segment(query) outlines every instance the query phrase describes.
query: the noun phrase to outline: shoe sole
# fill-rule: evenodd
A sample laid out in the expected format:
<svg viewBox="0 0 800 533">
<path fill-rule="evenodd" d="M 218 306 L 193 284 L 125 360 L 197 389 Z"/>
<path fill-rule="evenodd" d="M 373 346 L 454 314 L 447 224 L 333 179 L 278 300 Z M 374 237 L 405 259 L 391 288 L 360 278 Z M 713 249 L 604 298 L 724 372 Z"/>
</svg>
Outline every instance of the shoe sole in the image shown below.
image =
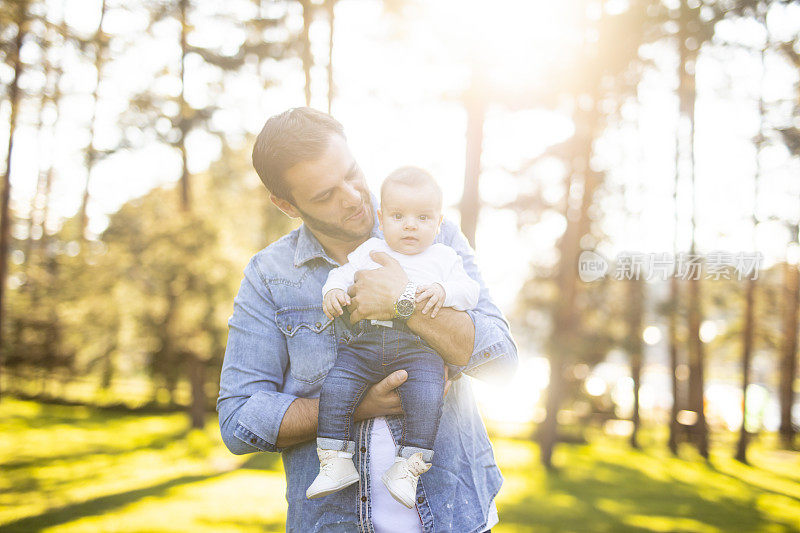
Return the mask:
<svg viewBox="0 0 800 533">
<path fill-rule="evenodd" d="M 413 499 L 409 501 L 404 499 L 403 497 L 397 494 L 392 490 L 385 474 L 381 478 L 383 483 L 391 495 L 395 500 L 408 508 L 414 508 L 415 504 Z"/>
<path fill-rule="evenodd" d="M 358 481 L 359 481 L 359 477 L 358 473 L 355 473 L 344 479 L 335 487 L 331 488 L 314 493 L 306 492 L 307 499 L 314 499 L 323 497 L 338 491 L 349 486 Z"/>
</svg>

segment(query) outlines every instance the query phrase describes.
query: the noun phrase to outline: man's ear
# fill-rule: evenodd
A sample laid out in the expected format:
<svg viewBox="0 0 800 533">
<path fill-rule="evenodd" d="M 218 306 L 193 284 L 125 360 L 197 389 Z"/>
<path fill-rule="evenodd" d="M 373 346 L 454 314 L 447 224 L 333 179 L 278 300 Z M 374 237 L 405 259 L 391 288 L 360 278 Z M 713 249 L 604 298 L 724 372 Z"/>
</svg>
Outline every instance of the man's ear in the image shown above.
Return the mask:
<svg viewBox="0 0 800 533">
<path fill-rule="evenodd" d="M 291 203 L 284 199 L 276 196 L 273 194 L 269 194 L 270 201 L 290 218 L 300 218 L 300 213 Z"/>
<path fill-rule="evenodd" d="M 382 232 L 383 231 L 382 218 L 382 212 L 380 208 L 377 209 L 377 215 L 379 224 L 379 228 Z"/>
</svg>

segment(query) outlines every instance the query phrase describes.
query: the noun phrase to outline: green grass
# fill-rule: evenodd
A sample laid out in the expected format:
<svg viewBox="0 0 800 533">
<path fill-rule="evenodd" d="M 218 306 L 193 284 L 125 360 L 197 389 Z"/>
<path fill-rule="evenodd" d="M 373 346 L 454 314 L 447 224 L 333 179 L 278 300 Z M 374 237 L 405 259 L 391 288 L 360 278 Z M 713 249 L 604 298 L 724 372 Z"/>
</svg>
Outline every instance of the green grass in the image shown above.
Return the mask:
<svg viewBox="0 0 800 533">
<path fill-rule="evenodd" d="M 208 532 L 237 531 L 282 531 L 285 509 L 283 472 L 279 455 L 261 454 L 239 457 L 229 454 L 221 443 L 215 419 L 211 419 L 205 431 L 190 431 L 186 415 L 139 415 L 4 399 L 0 404 L 0 531 L 124 531 L 128 532 L 185 531 Z M 800 454 L 752 446 L 752 467 L 739 464 L 724 454 L 731 448 L 719 446 L 709 465 L 685 451 L 686 460 L 670 457 L 658 444 L 639 452 L 630 450 L 622 440 L 596 435 L 589 446 L 561 445 L 553 455 L 558 471 L 548 472 L 539 467 L 537 446 L 522 440 L 494 439 L 496 455 L 506 480 L 497 502 L 501 520 L 495 531 L 567 532 L 683 531 L 687 532 L 800 531 Z"/>
</svg>

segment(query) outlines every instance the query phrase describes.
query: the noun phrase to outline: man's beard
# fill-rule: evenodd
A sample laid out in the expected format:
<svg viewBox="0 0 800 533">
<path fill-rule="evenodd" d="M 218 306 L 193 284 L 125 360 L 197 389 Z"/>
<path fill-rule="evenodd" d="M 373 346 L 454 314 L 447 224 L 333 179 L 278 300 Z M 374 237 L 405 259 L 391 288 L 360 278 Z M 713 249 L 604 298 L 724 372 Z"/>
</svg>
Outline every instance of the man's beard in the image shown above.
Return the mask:
<svg viewBox="0 0 800 533">
<path fill-rule="evenodd" d="M 323 221 L 314 217 L 295 207 L 300 213 L 303 221 L 311 230 L 325 235 L 331 238 L 347 242 L 354 241 L 366 238 L 371 234 L 374 224 L 374 215 L 371 201 L 368 195 L 363 195 L 363 205 L 366 212 L 365 215 L 370 221 L 364 231 L 355 231 L 347 230 L 335 224 Z"/>
</svg>

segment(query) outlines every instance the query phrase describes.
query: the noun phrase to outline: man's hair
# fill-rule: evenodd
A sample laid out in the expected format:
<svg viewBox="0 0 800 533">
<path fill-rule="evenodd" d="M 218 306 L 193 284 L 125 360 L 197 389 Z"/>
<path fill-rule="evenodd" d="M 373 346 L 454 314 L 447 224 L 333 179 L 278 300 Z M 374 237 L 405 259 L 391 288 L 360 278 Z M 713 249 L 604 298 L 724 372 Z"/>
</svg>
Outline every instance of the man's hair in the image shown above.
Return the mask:
<svg viewBox="0 0 800 533">
<path fill-rule="evenodd" d="M 327 148 L 332 134 L 336 134 L 345 137 L 342 125 L 328 114 L 307 107 L 291 108 L 268 119 L 255 142 L 252 154 L 253 166 L 266 188 L 277 197 L 292 201 L 289 188 L 285 182 L 285 172 L 298 163 L 319 159 Z"/>
<path fill-rule="evenodd" d="M 413 166 L 404 166 L 395 170 L 386 177 L 383 182 L 380 191 L 382 201 L 387 188 L 393 185 L 400 184 L 412 187 L 420 187 L 428 185 L 432 188 L 436 196 L 440 210 L 442 206 L 442 191 L 435 179 L 429 172 L 421 168 Z"/>
</svg>

